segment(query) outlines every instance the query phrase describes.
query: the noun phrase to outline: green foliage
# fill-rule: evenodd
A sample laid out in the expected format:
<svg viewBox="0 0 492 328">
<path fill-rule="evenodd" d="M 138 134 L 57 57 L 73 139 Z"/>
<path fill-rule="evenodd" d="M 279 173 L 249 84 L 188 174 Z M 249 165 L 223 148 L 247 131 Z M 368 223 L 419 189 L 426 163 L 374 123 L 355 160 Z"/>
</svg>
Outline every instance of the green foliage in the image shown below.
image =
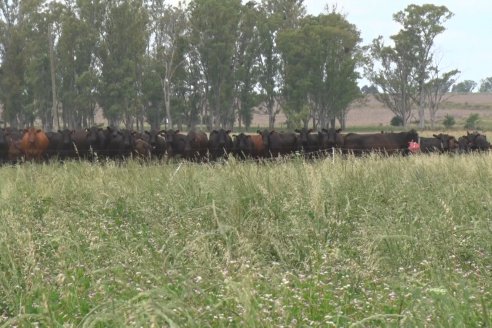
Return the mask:
<svg viewBox="0 0 492 328">
<path fill-rule="evenodd" d="M 403 27 L 397 34 L 391 36 L 394 46 L 385 46 L 381 36 L 374 40 L 369 52 L 374 62 L 367 64 L 366 73 L 368 79 L 382 90 L 382 94 L 376 95 L 377 99 L 384 103 L 394 114 L 402 117 L 405 126 L 408 122 L 414 102 L 419 105 L 419 127 L 424 128 L 424 114 L 425 84 L 429 77 L 429 71 L 434 68 L 433 51 L 434 41 L 437 36 L 445 31 L 444 23 L 454 15 L 444 6 L 438 6 L 431 4 L 418 5 L 412 4 L 393 15 L 393 19 Z"/>
<path fill-rule="evenodd" d="M 446 129 L 452 128 L 455 124 L 456 122 L 454 116 L 450 115 L 451 114 L 446 114 L 446 115 L 443 121 L 443 124 Z"/>
<path fill-rule="evenodd" d="M 492 178 L 491 154 L 461 156 L 433 156 L 341 158 L 311 162 L 301 160 L 279 161 L 261 164 L 229 161 L 228 165 L 146 164 L 134 163 L 97 165 L 77 162 L 48 165 L 25 164 L 17 167 L 1 167 L 0 175 L 2 183 L 0 239 L 0 326 L 146 327 L 151 326 L 215 327 L 236 326 L 287 326 L 302 323 L 315 327 L 340 326 L 436 326 L 475 327 L 491 325 L 492 283 L 489 224 L 491 196 L 486 191 Z"/>
<path fill-rule="evenodd" d="M 191 44 L 194 50 L 199 54 L 197 58 L 200 62 L 207 88 L 206 92 L 210 103 L 210 117 L 209 128 L 219 125 L 228 127 L 232 126 L 235 119 L 234 113 L 231 109 L 233 102 L 235 79 L 235 67 L 233 62 L 238 33 L 238 28 L 241 12 L 241 0 L 228 1 L 216 0 L 195 0 L 190 3 Z"/>
<path fill-rule="evenodd" d="M 488 78 L 482 80 L 480 85 L 479 92 L 482 93 L 491 93 L 492 91 L 492 77 L 488 77 Z"/>
<path fill-rule="evenodd" d="M 333 12 L 326 15 L 320 15 L 316 17 L 308 16 L 302 20 L 300 28 L 283 31 L 279 34 L 278 43 L 279 48 L 285 61 L 285 78 L 283 92 L 293 113 L 302 111 L 304 105 L 311 101 L 313 109 L 314 116 L 319 118 L 320 127 L 326 127 L 331 120 L 343 115 L 350 103 L 361 94 L 356 82 L 359 74 L 354 70 L 359 62 L 357 55 L 359 39 L 359 32 L 339 13 Z"/>
<path fill-rule="evenodd" d="M 148 20 L 147 13 L 139 0 L 127 0 L 117 4 L 108 5 L 108 16 L 104 31 L 105 37 L 101 47 L 101 79 L 98 102 L 104 109 L 105 114 L 111 125 L 116 125 L 123 120 L 127 120 L 136 114 L 135 110 L 141 101 L 139 88 L 141 77 L 139 67 L 143 61 L 143 57 L 146 49 L 148 36 L 146 28 Z"/>
<path fill-rule="evenodd" d="M 466 129 L 478 129 L 478 125 L 480 122 L 480 115 L 477 113 L 471 113 L 466 120 L 464 127 Z"/>
<path fill-rule="evenodd" d="M 396 116 L 393 117 L 390 122 L 390 125 L 393 126 L 397 127 L 398 126 L 403 126 L 404 124 L 403 120 L 401 116 L 396 115 Z"/>
<path fill-rule="evenodd" d="M 452 90 L 452 92 L 463 93 L 469 93 L 471 92 L 476 88 L 477 84 L 475 81 L 470 80 L 466 80 L 453 85 Z"/>
</svg>

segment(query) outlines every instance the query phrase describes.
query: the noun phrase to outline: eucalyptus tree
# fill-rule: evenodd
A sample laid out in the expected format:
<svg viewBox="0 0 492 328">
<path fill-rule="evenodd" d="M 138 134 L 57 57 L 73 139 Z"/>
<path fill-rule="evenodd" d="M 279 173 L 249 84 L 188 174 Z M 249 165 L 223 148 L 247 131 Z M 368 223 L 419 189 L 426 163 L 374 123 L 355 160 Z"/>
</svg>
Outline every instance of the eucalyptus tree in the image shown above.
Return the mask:
<svg viewBox="0 0 492 328">
<path fill-rule="evenodd" d="M 173 125 L 172 105 L 171 98 L 175 96 L 175 87 L 180 82 L 175 79 L 180 75 L 178 71 L 183 69 L 185 62 L 185 55 L 183 51 L 183 45 L 189 31 L 187 14 L 185 8 L 180 4 L 177 6 L 167 5 L 165 0 L 151 0 L 148 5 L 150 18 L 151 41 L 150 46 L 151 55 L 156 59 L 156 69 L 160 78 L 160 82 L 164 100 L 165 114 L 168 124 Z M 162 113 L 158 109 L 154 114 L 151 126 L 156 127 L 162 120 Z"/>
<path fill-rule="evenodd" d="M 26 28 L 27 22 L 25 15 L 26 7 L 20 4 L 25 3 L 19 0 L 0 0 L 0 53 L 1 57 L 0 80 L 0 97 L 3 107 L 3 117 L 5 124 L 15 127 L 22 126 L 26 120 L 24 110 L 26 100 L 25 89 L 25 77 L 27 62 L 27 54 L 24 50 L 27 45 L 27 37 L 28 29 Z"/>
<path fill-rule="evenodd" d="M 148 32 L 147 28 L 148 14 L 141 0 L 121 0 L 107 3 L 107 13 L 102 29 L 102 38 L 99 56 L 101 71 L 98 102 L 102 107 L 110 125 L 117 125 L 123 120 L 127 127 L 133 127 L 135 117 L 142 105 L 141 93 L 142 85 L 142 65 L 148 40 Z"/>
<path fill-rule="evenodd" d="M 97 48 L 100 41 L 100 31 L 103 23 L 105 6 L 104 1 L 94 0 L 78 0 L 77 2 L 71 1 L 66 1 L 58 16 L 59 18 L 60 34 L 56 48 L 58 60 L 57 65 L 57 71 L 60 81 L 59 93 L 62 106 L 63 123 L 65 127 L 78 128 L 93 125 L 96 107 L 97 71 Z"/>
<path fill-rule="evenodd" d="M 406 127 L 411 116 L 415 97 L 418 89 L 413 78 L 415 71 L 415 67 L 410 57 L 410 53 L 411 49 L 407 43 L 395 42 L 394 46 L 385 46 L 382 36 L 374 39 L 368 50 L 371 61 L 368 61 L 365 67 L 365 75 L 371 83 L 378 87 L 379 92 L 374 94 L 375 98 L 386 106 L 397 116 L 401 117 L 403 122 L 403 126 Z"/>
<path fill-rule="evenodd" d="M 395 42 L 408 44 L 409 50 L 408 54 L 412 63 L 415 67 L 414 76 L 417 88 L 417 97 L 419 121 L 419 128 L 425 127 L 425 88 L 425 84 L 429 77 L 429 70 L 433 64 L 433 49 L 435 38 L 445 31 L 444 23 L 454 15 L 446 6 L 438 6 L 431 4 L 418 5 L 412 4 L 406 7 L 403 11 L 400 11 L 393 15 L 394 21 L 401 24 L 403 28 L 395 35 L 391 37 Z"/>
<path fill-rule="evenodd" d="M 56 95 L 54 92 L 55 78 L 53 69 L 54 55 L 52 48 L 53 37 L 52 34 L 53 16 L 47 6 L 43 6 L 42 1 L 36 2 L 29 2 L 29 6 L 24 8 L 25 28 L 31 33 L 26 33 L 26 44 L 24 50 L 26 57 L 25 84 L 23 93 L 24 101 L 23 111 L 28 124 L 33 125 L 35 119 L 39 117 L 44 128 L 50 130 L 53 128 L 53 110 L 52 105 L 54 101 L 56 107 Z"/>
<path fill-rule="evenodd" d="M 390 37 L 394 46 L 385 46 L 381 36 L 374 40 L 370 48 L 371 57 L 375 63 L 369 64 L 366 68 L 366 77 L 380 89 L 383 93 L 376 94 L 376 98 L 383 102 L 389 109 L 402 118 L 405 127 L 409 119 L 414 105 L 418 104 L 419 126 L 423 129 L 425 122 L 425 86 L 429 79 L 429 72 L 433 65 L 433 51 L 434 41 L 437 36 L 445 31 L 443 24 L 454 15 L 444 6 L 438 6 L 427 4 L 421 6 L 412 4 L 393 15 L 394 21 L 402 25 L 401 31 Z"/>
<path fill-rule="evenodd" d="M 481 79 L 479 90 L 480 93 L 491 93 L 492 91 L 492 77 L 489 77 L 482 80 Z"/>
<path fill-rule="evenodd" d="M 180 124 L 186 124 L 189 128 L 193 128 L 198 124 L 203 124 L 208 122 L 207 115 L 208 109 L 207 90 L 207 86 L 202 65 L 199 59 L 201 55 L 195 51 L 191 51 L 187 53 L 185 66 L 182 72 L 183 78 L 179 79 L 181 83 L 176 89 L 181 111 L 176 113 L 179 117 Z"/>
<path fill-rule="evenodd" d="M 426 101 L 429 109 L 429 113 L 431 129 L 432 127 L 433 129 L 436 121 L 436 115 L 440 107 L 440 105 L 443 101 L 451 96 L 449 92 L 451 87 L 455 82 L 456 80 L 455 76 L 460 73 L 458 70 L 454 70 L 447 72 L 441 74 L 438 69 L 434 67 L 430 69 L 429 74 L 430 78 L 428 82 L 425 83 L 424 89 L 426 93 Z"/>
<path fill-rule="evenodd" d="M 235 53 L 238 35 L 238 28 L 241 12 L 241 0 L 194 0 L 189 3 L 191 32 L 191 51 L 196 51 L 203 71 L 205 90 L 208 106 L 208 120 L 207 124 L 209 129 L 219 127 L 232 127 L 235 120 L 233 108 L 235 78 L 233 58 Z"/>
<path fill-rule="evenodd" d="M 458 83 L 454 84 L 452 88 L 452 92 L 461 93 L 468 93 L 473 92 L 473 91 L 477 86 L 477 82 L 476 82 L 472 80 L 465 80 Z"/>
<path fill-rule="evenodd" d="M 260 36 L 260 41 L 259 48 L 260 52 L 259 63 L 259 83 L 261 92 L 265 102 L 269 118 L 269 128 L 273 130 L 275 123 L 276 117 L 279 113 L 281 108 L 277 105 L 283 102 L 282 96 L 280 90 L 282 86 L 284 77 L 283 62 L 281 55 L 279 51 L 277 41 L 278 33 L 283 30 L 298 27 L 300 19 L 304 16 L 306 11 L 302 0 L 262 0 L 259 13 L 258 25 L 258 29 Z"/>
<path fill-rule="evenodd" d="M 235 107 L 237 112 L 239 127 L 243 124 L 249 129 L 253 117 L 252 108 L 257 100 L 254 89 L 257 85 L 259 68 L 258 64 L 260 37 L 257 23 L 260 17 L 259 10 L 254 2 L 250 1 L 241 7 L 241 15 L 238 28 L 238 36 L 234 58 L 233 62 L 235 75 L 235 100 Z"/>
<path fill-rule="evenodd" d="M 334 126 L 338 118 L 341 125 L 345 125 L 345 117 L 349 104 L 357 98 L 360 93 L 357 83 L 358 75 L 356 68 L 360 61 L 359 50 L 360 36 L 355 26 L 347 21 L 344 16 L 334 11 L 333 12 L 316 16 L 308 16 L 303 19 L 300 28 L 285 30 L 279 34 L 279 47 L 285 62 L 285 77 L 283 91 L 287 101 L 286 111 L 289 115 L 301 119 L 306 127 L 309 119 L 313 119 L 313 125 L 323 127 Z"/>
</svg>

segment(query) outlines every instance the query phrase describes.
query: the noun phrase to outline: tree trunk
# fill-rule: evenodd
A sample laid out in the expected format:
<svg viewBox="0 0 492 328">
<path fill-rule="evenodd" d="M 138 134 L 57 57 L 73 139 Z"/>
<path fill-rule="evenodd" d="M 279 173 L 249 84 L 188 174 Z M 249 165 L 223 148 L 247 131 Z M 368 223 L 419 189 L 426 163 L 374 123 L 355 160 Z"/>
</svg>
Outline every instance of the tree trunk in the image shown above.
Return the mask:
<svg viewBox="0 0 492 328">
<path fill-rule="evenodd" d="M 422 87 L 420 91 L 419 106 L 418 114 L 419 116 L 419 128 L 421 129 L 425 128 L 425 118 L 424 99 L 424 93 Z"/>
<path fill-rule="evenodd" d="M 429 109 L 430 117 L 430 123 L 431 129 L 433 129 L 435 124 L 436 116 L 436 110 L 435 110 L 431 108 Z"/>
<path fill-rule="evenodd" d="M 172 127 L 173 125 L 171 114 L 171 108 L 170 101 L 171 91 L 170 82 L 168 78 L 163 78 L 165 79 L 161 79 L 163 90 L 165 104 L 165 108 L 167 121 L 169 126 Z"/>
<path fill-rule="evenodd" d="M 276 112 L 274 109 L 275 104 L 275 100 L 272 96 L 268 99 L 267 106 L 269 118 L 269 129 L 272 130 L 274 129 L 276 117 Z"/>
<path fill-rule="evenodd" d="M 52 112 L 51 114 L 53 122 L 52 126 L 54 130 L 59 130 L 58 110 L 56 92 L 56 77 L 54 57 L 54 49 L 52 31 L 51 25 L 49 25 L 48 30 L 49 45 L 50 65 L 51 76 L 52 92 Z"/>
</svg>

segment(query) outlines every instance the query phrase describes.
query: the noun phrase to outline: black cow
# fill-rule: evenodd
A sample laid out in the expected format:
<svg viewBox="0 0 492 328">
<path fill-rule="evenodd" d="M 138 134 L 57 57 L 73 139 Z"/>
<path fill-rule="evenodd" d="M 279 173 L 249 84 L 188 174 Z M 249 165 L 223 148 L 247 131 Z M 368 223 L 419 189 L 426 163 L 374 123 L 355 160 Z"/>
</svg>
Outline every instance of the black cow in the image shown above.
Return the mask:
<svg viewBox="0 0 492 328">
<path fill-rule="evenodd" d="M 106 137 L 107 135 L 107 141 L 106 152 L 110 158 L 117 159 L 123 159 L 130 156 L 135 147 L 135 141 L 131 130 L 125 129 L 120 129 L 108 127 Z"/>
<path fill-rule="evenodd" d="M 240 159 L 253 158 L 257 159 L 265 157 L 265 145 L 262 136 L 258 134 L 248 135 L 242 133 L 235 136 L 234 140 L 233 153 Z"/>
<path fill-rule="evenodd" d="M 47 157 L 50 158 L 56 156 L 61 160 L 73 157 L 75 153 L 71 136 L 73 131 L 66 129 L 56 132 L 47 132 L 46 134 L 49 140 L 49 144 L 46 153 Z"/>
<path fill-rule="evenodd" d="M 276 157 L 280 155 L 285 155 L 293 153 L 297 150 L 298 140 L 296 133 L 280 133 L 273 131 L 263 130 L 265 131 L 257 131 L 261 135 L 266 148 L 267 153 L 269 153 L 271 157 Z"/>
<path fill-rule="evenodd" d="M 231 153 L 233 149 L 233 141 L 230 135 L 231 130 L 220 129 L 218 130 L 214 130 L 210 133 L 208 143 L 209 157 L 212 162 L 220 158 L 227 159 L 229 153 Z"/>
<path fill-rule="evenodd" d="M 147 141 L 150 144 L 151 148 L 151 152 L 152 156 L 161 159 L 163 158 L 166 152 L 166 147 L 165 130 L 158 131 L 156 130 L 151 130 L 149 131 L 145 131 L 144 135 L 143 136 L 143 140 Z M 145 138 L 145 135 L 147 135 L 147 138 Z"/>
<path fill-rule="evenodd" d="M 320 148 L 320 134 L 318 133 L 314 134 L 313 132 L 316 130 L 303 128 L 294 130 L 299 134 L 297 137 L 297 149 L 303 152 L 306 157 L 313 157 L 319 155 Z"/>
<path fill-rule="evenodd" d="M 88 158 L 90 155 L 90 144 L 88 140 L 88 136 L 89 132 L 87 129 L 79 129 L 71 131 L 71 138 L 73 153 L 70 155 L 77 158 Z"/>
<path fill-rule="evenodd" d="M 90 127 L 86 132 L 86 143 L 88 147 L 88 152 L 89 158 L 102 157 L 106 157 L 110 154 L 107 153 L 108 131 L 107 129 L 103 129 L 98 127 Z"/>
<path fill-rule="evenodd" d="M 193 130 L 187 133 L 185 140 L 184 158 L 188 160 L 200 162 L 205 160 L 207 156 L 208 146 L 208 139 L 206 133 L 199 131 L 195 131 Z"/>
<path fill-rule="evenodd" d="M 11 128 L 9 127 L 3 130 L 4 134 L 8 147 L 7 162 L 12 163 L 16 163 L 23 155 L 21 148 L 21 140 L 23 136 L 23 130 Z"/>
<path fill-rule="evenodd" d="M 179 130 L 168 130 L 163 132 L 165 137 L 166 145 L 166 149 L 168 160 L 172 158 L 184 157 L 185 148 L 186 142 L 186 135 L 179 133 Z"/>
<path fill-rule="evenodd" d="M 463 136 L 458 139 L 459 148 L 460 152 L 480 151 L 484 151 L 490 149 L 491 145 L 487 140 L 485 135 L 483 135 L 477 132 L 467 132 L 467 136 Z"/>
<path fill-rule="evenodd" d="M 408 148 L 411 141 L 418 141 L 418 135 L 415 129 L 407 132 L 376 134 L 360 134 L 350 133 L 344 136 L 342 148 L 345 153 L 351 153 L 358 155 L 365 153 L 377 151 L 389 154 L 397 153 L 408 154 Z"/>
<path fill-rule="evenodd" d="M 7 139 L 6 134 L 4 129 L 1 129 L 0 132 L 0 163 L 2 163 L 7 162 L 8 158 L 9 144 Z"/>
<path fill-rule="evenodd" d="M 455 137 L 447 134 L 437 134 L 439 135 L 434 134 L 432 138 L 420 137 L 420 151 L 425 153 L 434 152 L 441 152 L 439 153 L 455 151 L 458 147 L 458 142 Z"/>
<path fill-rule="evenodd" d="M 332 128 L 328 129 L 323 129 L 317 134 L 319 134 L 319 138 L 320 150 L 325 151 L 329 150 L 333 148 L 342 148 L 344 135 L 340 133 L 342 129 L 337 129 Z"/>
</svg>

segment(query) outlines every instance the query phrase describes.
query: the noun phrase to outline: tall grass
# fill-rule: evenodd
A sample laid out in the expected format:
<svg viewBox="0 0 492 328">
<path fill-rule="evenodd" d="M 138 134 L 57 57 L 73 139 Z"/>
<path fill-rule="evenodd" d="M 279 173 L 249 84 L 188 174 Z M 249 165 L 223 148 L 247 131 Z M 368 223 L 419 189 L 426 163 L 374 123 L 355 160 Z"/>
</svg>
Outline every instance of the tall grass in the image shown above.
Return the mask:
<svg viewBox="0 0 492 328">
<path fill-rule="evenodd" d="M 492 155 L 484 155 L 339 158 L 308 162 L 299 159 L 263 164 L 231 162 L 222 165 L 162 164 L 141 165 L 137 163 L 94 165 L 76 162 L 48 165 L 27 164 L 0 168 L 0 326 L 99 327 L 147 326 L 152 327 L 213 327 L 328 326 L 489 327 L 492 323 Z"/>
</svg>

